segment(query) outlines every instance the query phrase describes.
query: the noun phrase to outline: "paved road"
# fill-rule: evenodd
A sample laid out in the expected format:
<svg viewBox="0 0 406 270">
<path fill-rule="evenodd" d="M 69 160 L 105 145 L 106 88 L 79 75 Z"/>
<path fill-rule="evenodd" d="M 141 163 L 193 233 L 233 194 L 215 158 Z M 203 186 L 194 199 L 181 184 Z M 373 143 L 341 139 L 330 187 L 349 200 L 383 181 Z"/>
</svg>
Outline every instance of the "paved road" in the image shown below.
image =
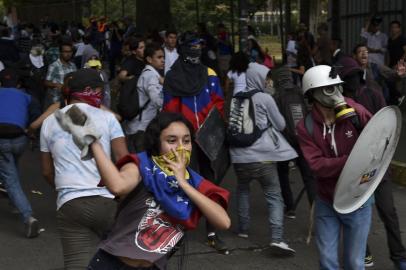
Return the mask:
<svg viewBox="0 0 406 270">
<path fill-rule="evenodd" d="M 296 220 L 286 220 L 286 239 L 297 252 L 296 257 L 285 259 L 272 257 L 267 246 L 269 242 L 268 238 L 267 213 L 260 186 L 255 183 L 252 187 L 252 229 L 248 240 L 238 238 L 233 232 L 236 223 L 235 210 L 235 196 L 231 199 L 230 212 L 234 226 L 230 231 L 224 232 L 222 236 L 232 250 L 231 254 L 227 256 L 221 255 L 214 252 L 204 244 L 204 223 L 200 226 L 198 231 L 189 233 L 186 256 L 186 269 L 220 269 L 224 270 L 253 269 L 298 270 L 317 269 L 317 254 L 314 242 L 309 245 L 305 244 L 308 222 L 308 205 L 306 199 L 300 202 Z M 61 244 L 58 239 L 55 223 L 55 193 L 45 182 L 42 178 L 40 172 L 39 151 L 27 151 L 21 161 L 23 186 L 29 197 L 37 216 L 45 230 L 37 239 L 25 239 L 22 235 L 23 228 L 17 215 L 13 213 L 6 199 L 0 197 L 0 270 L 17 270 L 24 269 L 28 270 L 63 269 Z M 376 266 L 372 269 L 387 270 L 394 269 L 388 256 L 384 229 L 375 211 L 370 238 L 370 244 L 375 260 Z M 394 194 L 402 228 L 406 229 L 406 188 L 394 185 Z M 302 186 L 297 170 L 293 170 L 291 182 L 296 195 Z M 233 191 L 235 184 L 235 177 L 231 170 L 224 181 L 224 186 Z M 175 257 L 170 263 L 169 270 L 177 269 L 178 257 Z M 404 233 L 402 238 L 406 243 L 406 237 Z M 37 194 L 39 190 L 43 194 Z"/>
</svg>

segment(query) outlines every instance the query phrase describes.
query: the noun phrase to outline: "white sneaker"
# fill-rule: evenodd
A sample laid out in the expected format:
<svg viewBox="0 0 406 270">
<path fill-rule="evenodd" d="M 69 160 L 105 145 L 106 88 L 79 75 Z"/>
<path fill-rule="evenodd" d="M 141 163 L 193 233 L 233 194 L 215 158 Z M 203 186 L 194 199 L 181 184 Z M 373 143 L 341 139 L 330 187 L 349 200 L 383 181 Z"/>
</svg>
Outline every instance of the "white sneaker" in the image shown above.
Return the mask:
<svg viewBox="0 0 406 270">
<path fill-rule="evenodd" d="M 238 233 L 238 237 L 246 239 L 248 238 L 248 234 L 244 233 Z"/>
<path fill-rule="evenodd" d="M 274 255 L 285 256 L 291 256 L 295 255 L 296 251 L 289 247 L 288 244 L 287 244 L 283 242 L 275 243 L 277 242 L 272 242 L 270 245 L 272 253 L 276 254 Z"/>
</svg>

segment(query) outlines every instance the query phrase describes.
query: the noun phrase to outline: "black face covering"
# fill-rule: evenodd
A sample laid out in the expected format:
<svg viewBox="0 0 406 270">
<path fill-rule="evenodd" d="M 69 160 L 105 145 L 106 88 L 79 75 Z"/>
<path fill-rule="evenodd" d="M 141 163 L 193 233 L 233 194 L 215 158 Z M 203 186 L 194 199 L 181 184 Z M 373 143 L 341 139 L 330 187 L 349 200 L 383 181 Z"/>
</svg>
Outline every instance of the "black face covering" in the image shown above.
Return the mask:
<svg viewBox="0 0 406 270">
<path fill-rule="evenodd" d="M 163 87 L 164 91 L 167 91 L 170 95 L 175 96 L 185 97 L 190 96 L 195 96 L 199 94 L 204 88 L 207 83 L 208 79 L 208 72 L 207 67 L 200 63 L 201 49 L 197 49 L 186 46 L 181 46 L 179 51 L 180 55 L 166 75 Z"/>
<path fill-rule="evenodd" d="M 182 48 L 182 57 L 184 61 L 189 63 L 192 64 L 200 64 L 201 50 L 199 47 L 199 49 L 187 47 L 185 46 L 186 47 Z"/>
</svg>

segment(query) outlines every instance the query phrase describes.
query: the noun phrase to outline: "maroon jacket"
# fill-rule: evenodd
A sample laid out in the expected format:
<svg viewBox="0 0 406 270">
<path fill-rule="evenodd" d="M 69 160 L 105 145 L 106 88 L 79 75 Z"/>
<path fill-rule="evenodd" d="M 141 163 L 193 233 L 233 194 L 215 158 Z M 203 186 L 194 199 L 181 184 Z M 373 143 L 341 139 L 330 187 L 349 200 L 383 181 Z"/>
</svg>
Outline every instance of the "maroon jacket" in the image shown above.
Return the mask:
<svg viewBox="0 0 406 270">
<path fill-rule="evenodd" d="M 357 129 L 349 118 L 336 123 L 330 128 L 325 125 L 321 113 L 314 106 L 311 112 L 313 120 L 313 135 L 309 134 L 306 129 L 304 117 L 298 124 L 297 128 L 299 144 L 306 160 L 308 163 L 317 181 L 317 188 L 318 196 L 324 201 L 332 203 L 336 184 L 347 159 L 359 135 Z M 354 108 L 359 117 L 361 126 L 364 127 L 372 116 L 363 106 L 355 102 L 349 98 L 345 98 L 348 105 Z"/>
</svg>

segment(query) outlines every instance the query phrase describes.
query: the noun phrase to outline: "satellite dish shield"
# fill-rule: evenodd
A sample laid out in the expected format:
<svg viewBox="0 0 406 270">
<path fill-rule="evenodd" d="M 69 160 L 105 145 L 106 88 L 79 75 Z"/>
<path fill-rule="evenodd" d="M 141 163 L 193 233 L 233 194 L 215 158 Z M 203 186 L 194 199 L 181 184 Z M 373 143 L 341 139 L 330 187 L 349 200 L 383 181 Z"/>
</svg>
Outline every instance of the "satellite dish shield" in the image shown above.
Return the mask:
<svg viewBox="0 0 406 270">
<path fill-rule="evenodd" d="M 350 213 L 360 208 L 370 197 L 374 192 L 384 176 L 394 154 L 399 140 L 401 129 L 401 113 L 398 107 L 394 106 L 389 106 L 383 108 L 374 115 L 362 131 L 353 148 L 347 160 L 338 180 L 335 190 L 334 199 L 334 207 L 337 212 L 344 214 Z"/>
</svg>

